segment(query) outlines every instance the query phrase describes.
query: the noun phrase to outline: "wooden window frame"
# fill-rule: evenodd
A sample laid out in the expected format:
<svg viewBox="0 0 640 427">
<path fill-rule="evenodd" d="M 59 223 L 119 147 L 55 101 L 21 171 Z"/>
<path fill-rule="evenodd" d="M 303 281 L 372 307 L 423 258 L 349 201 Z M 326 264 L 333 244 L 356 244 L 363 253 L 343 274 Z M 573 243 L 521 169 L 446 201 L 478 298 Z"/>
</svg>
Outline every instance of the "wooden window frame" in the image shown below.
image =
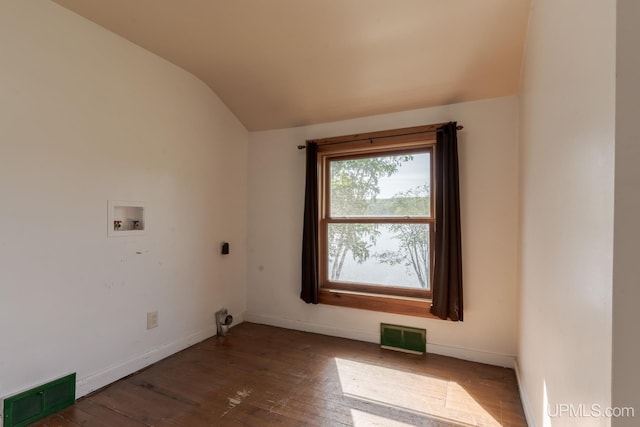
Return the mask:
<svg viewBox="0 0 640 427">
<path fill-rule="evenodd" d="M 319 254 L 318 265 L 320 286 L 319 303 L 423 317 L 436 317 L 429 313 L 434 284 L 433 277 L 435 229 L 436 225 L 435 210 L 435 158 L 436 130 L 440 125 L 425 126 L 362 134 L 312 141 L 318 143 L 318 198 L 319 217 L 318 229 Z M 383 224 L 402 223 L 426 223 L 430 225 L 430 290 L 337 282 L 328 281 L 328 226 L 332 223 L 379 223 Z M 430 152 L 431 170 L 430 213 L 428 217 L 363 217 L 331 218 L 329 194 L 330 186 L 329 165 L 331 161 L 387 155 L 413 154 L 423 152 Z"/>
</svg>

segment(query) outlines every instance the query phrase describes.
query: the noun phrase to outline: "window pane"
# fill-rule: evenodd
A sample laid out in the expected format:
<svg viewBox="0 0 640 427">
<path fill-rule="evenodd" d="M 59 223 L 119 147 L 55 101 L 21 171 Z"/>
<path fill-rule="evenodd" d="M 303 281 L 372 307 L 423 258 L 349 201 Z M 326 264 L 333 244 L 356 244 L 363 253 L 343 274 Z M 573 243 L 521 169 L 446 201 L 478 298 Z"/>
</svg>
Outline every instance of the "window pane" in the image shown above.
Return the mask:
<svg viewBox="0 0 640 427">
<path fill-rule="evenodd" d="M 428 216 L 430 212 L 430 153 L 419 153 L 419 154 L 384 156 L 344 160 L 335 160 L 330 162 L 330 217 L 411 216 Z"/>
<path fill-rule="evenodd" d="M 332 281 L 388 286 L 408 287 L 429 290 L 430 267 L 429 256 L 429 224 L 340 224 L 330 223 L 328 227 L 328 266 L 327 277 Z"/>
</svg>

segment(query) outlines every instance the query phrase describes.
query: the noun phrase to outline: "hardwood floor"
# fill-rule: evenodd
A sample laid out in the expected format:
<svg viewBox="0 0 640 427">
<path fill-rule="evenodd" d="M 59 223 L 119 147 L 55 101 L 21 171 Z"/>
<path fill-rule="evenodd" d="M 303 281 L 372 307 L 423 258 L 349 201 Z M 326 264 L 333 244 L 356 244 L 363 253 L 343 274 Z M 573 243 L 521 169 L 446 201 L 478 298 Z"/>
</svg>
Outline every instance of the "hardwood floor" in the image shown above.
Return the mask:
<svg viewBox="0 0 640 427">
<path fill-rule="evenodd" d="M 419 356 L 384 350 L 373 344 L 249 323 L 244 323 L 233 328 L 226 338 L 213 337 L 77 401 L 74 405 L 35 424 L 39 426 L 189 426 L 384 426 L 526 426 L 513 370 L 430 354 Z"/>
</svg>

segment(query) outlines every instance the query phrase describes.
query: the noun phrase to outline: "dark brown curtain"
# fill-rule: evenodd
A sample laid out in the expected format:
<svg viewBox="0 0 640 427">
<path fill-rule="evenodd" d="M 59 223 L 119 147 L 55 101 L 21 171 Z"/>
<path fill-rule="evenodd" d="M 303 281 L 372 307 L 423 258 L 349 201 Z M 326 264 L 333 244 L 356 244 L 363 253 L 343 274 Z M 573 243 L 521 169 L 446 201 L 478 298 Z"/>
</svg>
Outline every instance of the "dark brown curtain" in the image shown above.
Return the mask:
<svg viewBox="0 0 640 427">
<path fill-rule="evenodd" d="M 435 201 L 436 205 L 435 256 L 433 294 L 431 313 L 443 319 L 450 319 L 454 321 L 463 321 L 463 307 L 460 212 L 457 140 L 456 122 L 451 122 L 438 129 L 435 159 L 436 188 Z"/>
<path fill-rule="evenodd" d="M 306 150 L 306 177 L 303 239 L 302 262 L 302 274 L 301 299 L 307 303 L 318 304 L 319 283 L 318 276 L 318 205 L 317 166 L 317 144 L 308 142 Z"/>
</svg>

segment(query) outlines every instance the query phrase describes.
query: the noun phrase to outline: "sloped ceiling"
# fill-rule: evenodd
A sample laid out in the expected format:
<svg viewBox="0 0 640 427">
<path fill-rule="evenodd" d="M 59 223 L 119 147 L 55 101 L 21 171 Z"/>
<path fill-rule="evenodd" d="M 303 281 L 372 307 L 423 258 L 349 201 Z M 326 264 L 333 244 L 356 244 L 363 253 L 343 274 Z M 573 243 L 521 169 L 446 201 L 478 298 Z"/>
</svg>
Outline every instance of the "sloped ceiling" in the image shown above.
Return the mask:
<svg viewBox="0 0 640 427">
<path fill-rule="evenodd" d="M 521 62 L 529 10 L 528 0 L 55 0 L 55 2 L 188 70 L 207 84 L 251 131 L 297 126 L 438 105 L 510 95 L 518 92 Z"/>
</svg>

